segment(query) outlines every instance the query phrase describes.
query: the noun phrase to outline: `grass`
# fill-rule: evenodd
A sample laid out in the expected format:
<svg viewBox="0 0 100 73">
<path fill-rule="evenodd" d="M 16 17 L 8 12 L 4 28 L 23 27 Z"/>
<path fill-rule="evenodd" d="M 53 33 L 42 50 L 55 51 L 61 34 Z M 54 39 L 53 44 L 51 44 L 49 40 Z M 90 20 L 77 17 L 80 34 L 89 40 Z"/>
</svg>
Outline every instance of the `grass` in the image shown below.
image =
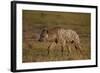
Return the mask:
<svg viewBox="0 0 100 73">
<path fill-rule="evenodd" d="M 36 41 L 32 43 L 31 47 L 30 49 L 29 45 L 27 49 L 23 44 L 23 62 L 38 62 L 53 61 L 57 61 L 72 60 L 79 60 L 90 59 L 90 55 L 89 52 L 90 50 L 86 48 L 81 49 L 83 53 L 84 54 L 80 54 L 79 51 L 78 51 L 74 48 L 73 47 L 71 48 L 72 50 L 70 54 L 68 54 L 68 51 L 66 47 L 64 50 L 63 54 L 62 56 L 61 48 L 58 43 L 55 48 L 52 48 L 49 52 L 50 52 L 48 55 L 48 50 L 47 47 L 48 47 L 50 43 L 48 42 L 43 43 L 41 42 Z"/>
<path fill-rule="evenodd" d="M 23 47 L 22 56 L 22 60 L 24 63 L 29 62 L 36 62 L 53 61 L 62 61 L 67 60 L 65 61 L 70 60 L 81 60 L 90 59 L 91 57 L 90 53 L 91 55 L 90 38 L 91 37 L 90 34 L 91 34 L 90 31 L 90 19 L 91 17 L 89 13 L 77 13 L 65 12 L 67 13 L 61 12 L 53 12 L 39 11 L 23 10 Z M 50 54 L 48 54 L 48 50 L 47 47 L 49 46 L 50 42 L 39 42 L 37 41 L 39 37 L 40 32 L 43 27 L 53 28 L 56 27 L 61 27 L 67 29 L 72 29 L 76 31 L 79 35 L 80 36 L 81 44 L 82 48 L 81 49 L 83 54 L 81 54 L 76 50 L 74 49 L 76 48 L 71 47 L 72 51 L 68 56 L 68 52 L 67 48 L 64 50 L 63 57 L 61 51 L 61 47 L 58 45 L 54 48 L 50 50 Z"/>
</svg>

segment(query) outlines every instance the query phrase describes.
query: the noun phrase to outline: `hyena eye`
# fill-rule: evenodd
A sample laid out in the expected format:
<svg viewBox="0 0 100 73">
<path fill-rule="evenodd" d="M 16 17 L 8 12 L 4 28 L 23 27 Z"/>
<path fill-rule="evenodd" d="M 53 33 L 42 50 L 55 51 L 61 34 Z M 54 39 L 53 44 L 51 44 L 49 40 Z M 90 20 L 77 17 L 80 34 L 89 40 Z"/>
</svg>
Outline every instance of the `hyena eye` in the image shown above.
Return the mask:
<svg viewBox="0 0 100 73">
<path fill-rule="evenodd" d="M 45 35 L 41 35 L 41 37 L 45 37 Z"/>
</svg>

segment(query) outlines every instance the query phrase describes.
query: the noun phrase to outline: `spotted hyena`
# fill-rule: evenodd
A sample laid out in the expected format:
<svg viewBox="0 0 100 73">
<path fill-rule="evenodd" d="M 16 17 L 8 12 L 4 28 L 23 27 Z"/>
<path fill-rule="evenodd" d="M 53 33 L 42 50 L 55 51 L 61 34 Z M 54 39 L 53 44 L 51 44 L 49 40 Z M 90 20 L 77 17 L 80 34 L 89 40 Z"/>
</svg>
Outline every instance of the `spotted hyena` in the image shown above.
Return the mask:
<svg viewBox="0 0 100 73">
<path fill-rule="evenodd" d="M 46 41 L 50 41 L 51 43 L 48 47 L 48 53 L 49 55 L 49 50 L 55 46 L 56 44 L 60 43 L 62 54 L 63 56 L 63 52 L 66 47 L 68 50 L 68 55 L 71 51 L 71 47 L 70 49 L 71 46 L 68 44 L 73 44 L 76 50 L 77 48 L 78 52 L 79 50 L 81 54 L 81 49 L 80 51 L 81 48 L 80 43 L 80 39 L 78 34 L 74 31 L 70 29 L 67 30 L 63 28 L 56 28 L 49 30 L 46 28 L 45 28 L 41 31 L 39 41 L 42 42 Z"/>
</svg>

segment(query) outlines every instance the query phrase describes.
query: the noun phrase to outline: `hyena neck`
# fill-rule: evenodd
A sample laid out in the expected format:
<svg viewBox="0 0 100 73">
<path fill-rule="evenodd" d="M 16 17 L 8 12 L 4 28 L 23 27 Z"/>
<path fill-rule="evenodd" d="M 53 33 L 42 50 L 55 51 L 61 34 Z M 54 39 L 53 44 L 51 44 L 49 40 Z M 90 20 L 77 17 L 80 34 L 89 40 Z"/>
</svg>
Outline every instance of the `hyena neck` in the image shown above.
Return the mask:
<svg viewBox="0 0 100 73">
<path fill-rule="evenodd" d="M 48 34 L 48 41 L 51 42 L 55 41 L 56 37 L 57 38 L 56 34 Z"/>
</svg>

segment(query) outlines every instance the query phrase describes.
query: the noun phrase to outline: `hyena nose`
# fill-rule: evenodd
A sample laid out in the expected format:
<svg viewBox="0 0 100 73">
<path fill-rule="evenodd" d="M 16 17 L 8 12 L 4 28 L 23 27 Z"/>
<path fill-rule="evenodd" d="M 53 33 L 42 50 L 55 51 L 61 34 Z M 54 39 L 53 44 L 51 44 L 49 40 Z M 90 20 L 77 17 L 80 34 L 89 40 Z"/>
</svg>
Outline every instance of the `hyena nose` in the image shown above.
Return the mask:
<svg viewBox="0 0 100 73">
<path fill-rule="evenodd" d="M 40 40 L 41 39 L 37 40 L 40 41 Z"/>
<path fill-rule="evenodd" d="M 41 42 L 41 39 L 37 40 Z"/>
</svg>

